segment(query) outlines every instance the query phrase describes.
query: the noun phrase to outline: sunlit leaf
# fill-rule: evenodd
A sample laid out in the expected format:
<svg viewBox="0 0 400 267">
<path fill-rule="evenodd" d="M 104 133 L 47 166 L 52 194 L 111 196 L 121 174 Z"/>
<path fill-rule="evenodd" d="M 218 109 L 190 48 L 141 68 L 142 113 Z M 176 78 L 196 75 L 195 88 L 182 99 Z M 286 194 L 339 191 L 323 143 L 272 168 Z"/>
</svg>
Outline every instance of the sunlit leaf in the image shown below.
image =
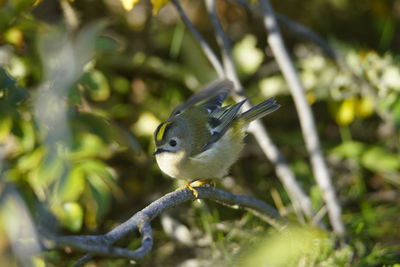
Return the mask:
<svg viewBox="0 0 400 267">
<path fill-rule="evenodd" d="M 99 156 L 99 155 L 106 156 L 110 154 L 110 152 L 107 148 L 103 141 L 99 136 L 89 133 L 82 132 L 78 134 L 74 135 L 73 140 L 72 150 L 68 156 L 73 160 L 79 160 L 83 158 L 87 158 Z"/>
<path fill-rule="evenodd" d="M 140 116 L 137 122 L 133 125 L 132 129 L 134 133 L 138 136 L 153 136 L 153 134 L 158 125 L 161 123 L 153 114 L 148 112 L 143 112 Z"/>
<path fill-rule="evenodd" d="M 12 27 L 14 28 L 10 28 L 7 32 L 4 33 L 4 37 L 5 41 L 10 43 L 18 47 L 21 47 L 23 43 L 24 40 L 22 31 L 18 28 L 16 27 Z"/>
<path fill-rule="evenodd" d="M 316 266 L 316 263 L 325 258 L 333 251 L 333 244 L 326 233 L 319 229 L 310 227 L 291 227 L 272 235 L 268 235 L 259 242 L 253 245 L 247 254 L 244 255 L 240 260 L 240 266 L 246 267 L 257 266 L 298 266 L 298 262 L 302 262 L 304 266 Z"/>
<path fill-rule="evenodd" d="M 0 143 L 3 143 L 9 135 L 12 128 L 12 120 L 11 116 L 0 111 Z"/>
<path fill-rule="evenodd" d="M 233 51 L 233 55 L 236 62 L 237 62 L 238 66 L 243 73 L 247 75 L 253 74 L 257 70 L 261 64 L 264 58 L 264 54 L 260 49 L 256 47 L 257 41 L 256 37 L 253 35 L 246 35 L 243 39 L 234 46 Z"/>
<path fill-rule="evenodd" d="M 331 151 L 333 154 L 343 158 L 356 158 L 360 156 L 364 150 L 365 149 L 365 145 L 363 143 L 355 141 L 346 141 L 348 142 L 344 142 L 337 146 L 333 149 Z"/>
<path fill-rule="evenodd" d="M 278 95 L 278 94 L 283 92 L 284 86 L 284 82 L 282 78 L 278 76 L 273 76 L 271 77 L 262 79 L 258 84 L 260 88 L 261 92 L 264 97 L 272 97 Z"/>
<path fill-rule="evenodd" d="M 379 146 L 374 146 L 366 151 L 362 156 L 361 161 L 364 166 L 369 169 L 373 171 L 382 172 L 397 171 L 400 167 L 400 157 L 398 154 L 392 153 L 388 151 L 384 148 Z"/>
<path fill-rule="evenodd" d="M 128 11 L 132 10 L 135 5 L 140 1 L 138 0 L 120 0 L 124 9 L 127 11 Z"/>
<path fill-rule="evenodd" d="M 157 15 L 160 9 L 169 2 L 171 1 L 169 0 L 151 0 L 151 2 L 153 6 L 153 7 L 152 11 L 153 15 Z"/>
<path fill-rule="evenodd" d="M 62 225 L 67 229 L 73 232 L 76 232 L 80 230 L 82 226 L 83 222 L 83 215 L 84 213 L 82 208 L 79 203 L 75 202 L 67 202 L 62 205 L 56 213 L 61 222 Z"/>
<path fill-rule="evenodd" d="M 25 172 L 31 170 L 32 170 L 38 167 L 43 159 L 44 154 L 45 150 L 43 146 L 40 146 L 34 150 L 30 153 L 27 153 L 23 155 L 18 159 L 17 166 L 20 171 Z"/>
<path fill-rule="evenodd" d="M 89 113 L 80 113 L 72 117 L 70 121 L 73 133 L 77 135 L 81 133 L 90 133 L 95 135 L 101 138 L 104 143 L 111 143 L 113 140 L 113 132 L 114 130 L 112 125 L 107 120 L 102 117 Z"/>
<path fill-rule="evenodd" d="M 39 199 L 43 200 L 47 197 L 48 186 L 55 180 L 60 178 L 64 170 L 64 166 L 61 159 L 55 155 L 46 155 L 45 159 L 34 169 L 28 174 L 29 182 L 34 190 L 36 194 Z"/>
<path fill-rule="evenodd" d="M 364 118 L 368 117 L 373 114 L 374 110 L 374 106 L 373 99 L 370 97 L 363 97 L 357 101 L 356 108 L 356 115 L 362 118 Z"/>
<path fill-rule="evenodd" d="M 336 122 L 340 125 L 347 125 L 354 121 L 355 115 L 356 98 L 349 98 L 347 99 L 346 99 L 337 106 L 338 107 L 334 109 L 334 117 Z"/>
<path fill-rule="evenodd" d="M 82 169 L 78 164 L 71 169 L 68 174 L 61 178 L 58 184 L 58 188 L 56 197 L 59 203 L 70 201 L 76 201 L 81 195 L 85 187 L 85 180 L 84 173 Z"/>
</svg>

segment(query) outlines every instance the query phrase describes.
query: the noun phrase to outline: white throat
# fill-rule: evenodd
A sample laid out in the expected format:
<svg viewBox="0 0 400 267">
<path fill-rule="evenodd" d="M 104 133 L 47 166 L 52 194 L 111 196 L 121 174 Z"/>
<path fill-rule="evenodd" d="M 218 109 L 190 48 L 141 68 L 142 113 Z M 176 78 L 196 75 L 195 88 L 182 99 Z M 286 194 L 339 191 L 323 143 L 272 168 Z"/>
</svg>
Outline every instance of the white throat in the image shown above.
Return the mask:
<svg viewBox="0 0 400 267">
<path fill-rule="evenodd" d="M 178 151 L 176 152 L 163 152 L 156 155 L 156 159 L 159 166 L 162 171 L 166 174 L 174 178 L 179 178 L 180 166 L 181 165 L 185 155 L 184 151 Z"/>
</svg>

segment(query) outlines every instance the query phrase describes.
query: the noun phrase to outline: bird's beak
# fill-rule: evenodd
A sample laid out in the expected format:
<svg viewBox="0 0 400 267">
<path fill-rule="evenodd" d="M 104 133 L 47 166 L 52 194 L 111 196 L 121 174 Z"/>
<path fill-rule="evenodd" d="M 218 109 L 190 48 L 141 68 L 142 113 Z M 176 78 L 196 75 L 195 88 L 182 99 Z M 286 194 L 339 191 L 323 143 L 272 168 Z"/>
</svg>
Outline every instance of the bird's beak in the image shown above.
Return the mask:
<svg viewBox="0 0 400 267">
<path fill-rule="evenodd" d="M 154 152 L 153 151 L 153 155 L 156 155 L 166 151 L 165 149 L 159 148 Z"/>
</svg>

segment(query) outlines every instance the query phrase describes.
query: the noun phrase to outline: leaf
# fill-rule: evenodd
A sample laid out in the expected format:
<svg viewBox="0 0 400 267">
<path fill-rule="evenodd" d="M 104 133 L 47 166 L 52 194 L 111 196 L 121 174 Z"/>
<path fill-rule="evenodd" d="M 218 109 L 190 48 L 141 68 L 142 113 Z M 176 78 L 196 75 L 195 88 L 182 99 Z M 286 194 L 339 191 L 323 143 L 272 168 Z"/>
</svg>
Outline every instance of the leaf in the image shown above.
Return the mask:
<svg viewBox="0 0 400 267">
<path fill-rule="evenodd" d="M 365 148 L 365 146 L 363 143 L 355 141 L 346 141 L 332 149 L 331 153 L 342 158 L 356 158 L 360 156 L 363 152 Z"/>
<path fill-rule="evenodd" d="M 328 235 L 318 228 L 306 227 L 299 227 L 293 226 L 287 228 L 280 232 L 268 235 L 252 246 L 248 250 L 245 254 L 240 257 L 240 262 L 239 266 L 247 267 L 254 266 L 297 266 L 302 262 L 301 266 L 318 266 L 317 262 L 326 258 L 333 250 L 333 244 Z"/>
<path fill-rule="evenodd" d="M 139 118 L 132 128 L 133 132 L 138 136 L 147 136 L 152 137 L 154 132 L 157 127 L 161 122 L 161 121 L 156 118 L 152 113 L 148 112 L 143 112 L 139 117 Z"/>
<path fill-rule="evenodd" d="M 233 54 L 234 58 L 237 63 L 239 68 L 244 74 L 249 75 L 253 74 L 259 67 L 263 61 L 264 57 L 264 53 L 256 47 L 257 41 L 256 37 L 253 35 L 246 35 L 241 41 L 234 46 L 233 50 Z"/>
<path fill-rule="evenodd" d="M 34 148 L 35 144 L 35 130 L 32 121 L 23 119 L 15 121 L 14 122 L 12 132 L 17 138 L 19 146 L 19 151 L 22 152 L 26 152 L 30 151 Z"/>
<path fill-rule="evenodd" d="M 83 217 L 84 213 L 82 208 L 79 203 L 75 202 L 68 202 L 63 204 L 61 208 L 60 208 L 55 212 L 60 220 L 62 225 L 67 229 L 73 232 L 77 232 L 82 228 L 83 222 Z"/>
<path fill-rule="evenodd" d="M 171 1 L 169 0 L 151 0 L 151 2 L 153 6 L 152 12 L 154 16 L 157 15 L 160 9 L 169 2 Z"/>
<path fill-rule="evenodd" d="M 101 138 L 104 143 L 109 143 L 113 142 L 113 131 L 114 131 L 113 127 L 107 120 L 102 117 L 89 113 L 80 113 L 72 117 L 70 121 L 71 128 L 74 135 L 78 135 L 81 133 L 90 133 L 95 135 Z"/>
<path fill-rule="evenodd" d="M 73 143 L 72 150 L 69 154 L 69 158 L 74 161 L 76 161 L 85 158 L 92 158 L 98 156 L 105 156 L 105 157 L 109 156 L 111 152 L 109 150 L 105 145 L 100 137 L 96 135 L 89 133 L 82 132 L 73 136 Z"/>
<path fill-rule="evenodd" d="M 123 7 L 126 11 L 128 11 L 132 10 L 135 5 L 140 1 L 138 0 L 120 0 Z"/>
<path fill-rule="evenodd" d="M 339 105 L 335 105 L 333 111 L 334 117 L 337 124 L 342 125 L 347 125 L 351 123 L 354 119 L 355 118 L 355 114 L 356 98 L 351 97 L 353 98 L 344 99 Z"/>
<path fill-rule="evenodd" d="M 67 175 L 63 176 L 60 180 L 57 187 L 58 188 L 57 193 L 57 199 L 60 203 L 70 201 L 76 201 L 81 195 L 84 190 L 85 186 L 85 178 L 84 173 L 82 169 L 78 164 L 69 171 Z"/>
<path fill-rule="evenodd" d="M 102 72 L 101 72 L 97 70 L 93 70 L 89 72 L 87 72 L 83 75 L 81 79 L 81 83 L 83 86 L 88 92 L 91 98 L 95 101 L 103 101 L 109 98 L 110 94 L 110 89 L 109 84 L 107 79 Z"/>
<path fill-rule="evenodd" d="M 356 115 L 359 117 L 364 118 L 368 117 L 372 115 L 374 111 L 374 106 L 373 99 L 370 97 L 366 96 L 359 99 L 358 100 L 356 106 Z"/>
<path fill-rule="evenodd" d="M 6 141 L 11 131 L 12 127 L 12 123 L 13 121 L 11 117 L 7 114 L 3 113 L 1 109 L 0 111 L 0 143 L 2 143 Z"/>
<path fill-rule="evenodd" d="M 92 160 L 84 161 L 80 166 L 84 172 L 86 177 L 86 182 L 90 190 L 90 196 L 92 201 L 88 202 L 88 210 L 89 222 L 94 225 L 107 213 L 110 207 L 111 203 L 111 193 L 113 192 L 120 191 L 115 183 L 115 179 L 114 175 L 106 165 L 100 161 Z"/>
<path fill-rule="evenodd" d="M 373 171 L 378 172 L 385 172 L 396 171 L 400 169 L 400 157 L 396 154 L 390 152 L 379 146 L 374 146 L 366 151 L 362 156 L 361 161 L 364 167 Z"/>
<path fill-rule="evenodd" d="M 28 181 L 31 185 L 39 199 L 42 200 L 46 199 L 49 185 L 55 180 L 60 178 L 63 173 L 65 169 L 63 162 L 60 157 L 59 157 L 53 153 L 46 155 L 42 161 L 38 166 L 28 173 Z"/>
<path fill-rule="evenodd" d="M 17 167 L 20 171 L 24 172 L 32 170 L 38 167 L 41 162 L 43 159 L 44 154 L 45 150 L 43 146 L 40 146 L 31 152 L 23 155 L 18 159 L 17 163 Z"/>
<path fill-rule="evenodd" d="M 400 100 L 398 100 L 394 105 L 392 109 L 392 111 L 394 118 L 395 124 L 397 129 L 400 129 Z"/>
</svg>

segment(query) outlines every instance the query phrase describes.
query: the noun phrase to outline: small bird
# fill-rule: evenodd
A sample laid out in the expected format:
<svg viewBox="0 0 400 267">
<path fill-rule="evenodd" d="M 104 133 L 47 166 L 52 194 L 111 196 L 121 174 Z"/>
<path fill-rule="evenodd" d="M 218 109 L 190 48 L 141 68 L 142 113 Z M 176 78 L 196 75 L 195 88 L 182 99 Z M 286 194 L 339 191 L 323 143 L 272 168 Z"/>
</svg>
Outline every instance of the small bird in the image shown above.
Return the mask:
<svg viewBox="0 0 400 267">
<path fill-rule="evenodd" d="M 252 121 L 260 118 L 280 108 L 273 97 L 242 113 L 239 111 L 247 99 L 235 104 L 222 106 L 223 102 L 229 94 L 233 87 L 233 83 L 228 78 L 210 84 L 174 109 L 168 119 L 160 124 L 155 131 L 154 136 L 156 147 L 154 154 L 161 170 L 166 174 L 171 177 L 188 181 L 184 187 L 189 188 L 197 198 L 199 193 L 190 185 L 196 182 L 197 186 L 208 184 L 213 184 L 213 180 L 226 176 L 232 164 L 236 162 L 244 146 L 243 142 L 248 124 Z"/>
</svg>

